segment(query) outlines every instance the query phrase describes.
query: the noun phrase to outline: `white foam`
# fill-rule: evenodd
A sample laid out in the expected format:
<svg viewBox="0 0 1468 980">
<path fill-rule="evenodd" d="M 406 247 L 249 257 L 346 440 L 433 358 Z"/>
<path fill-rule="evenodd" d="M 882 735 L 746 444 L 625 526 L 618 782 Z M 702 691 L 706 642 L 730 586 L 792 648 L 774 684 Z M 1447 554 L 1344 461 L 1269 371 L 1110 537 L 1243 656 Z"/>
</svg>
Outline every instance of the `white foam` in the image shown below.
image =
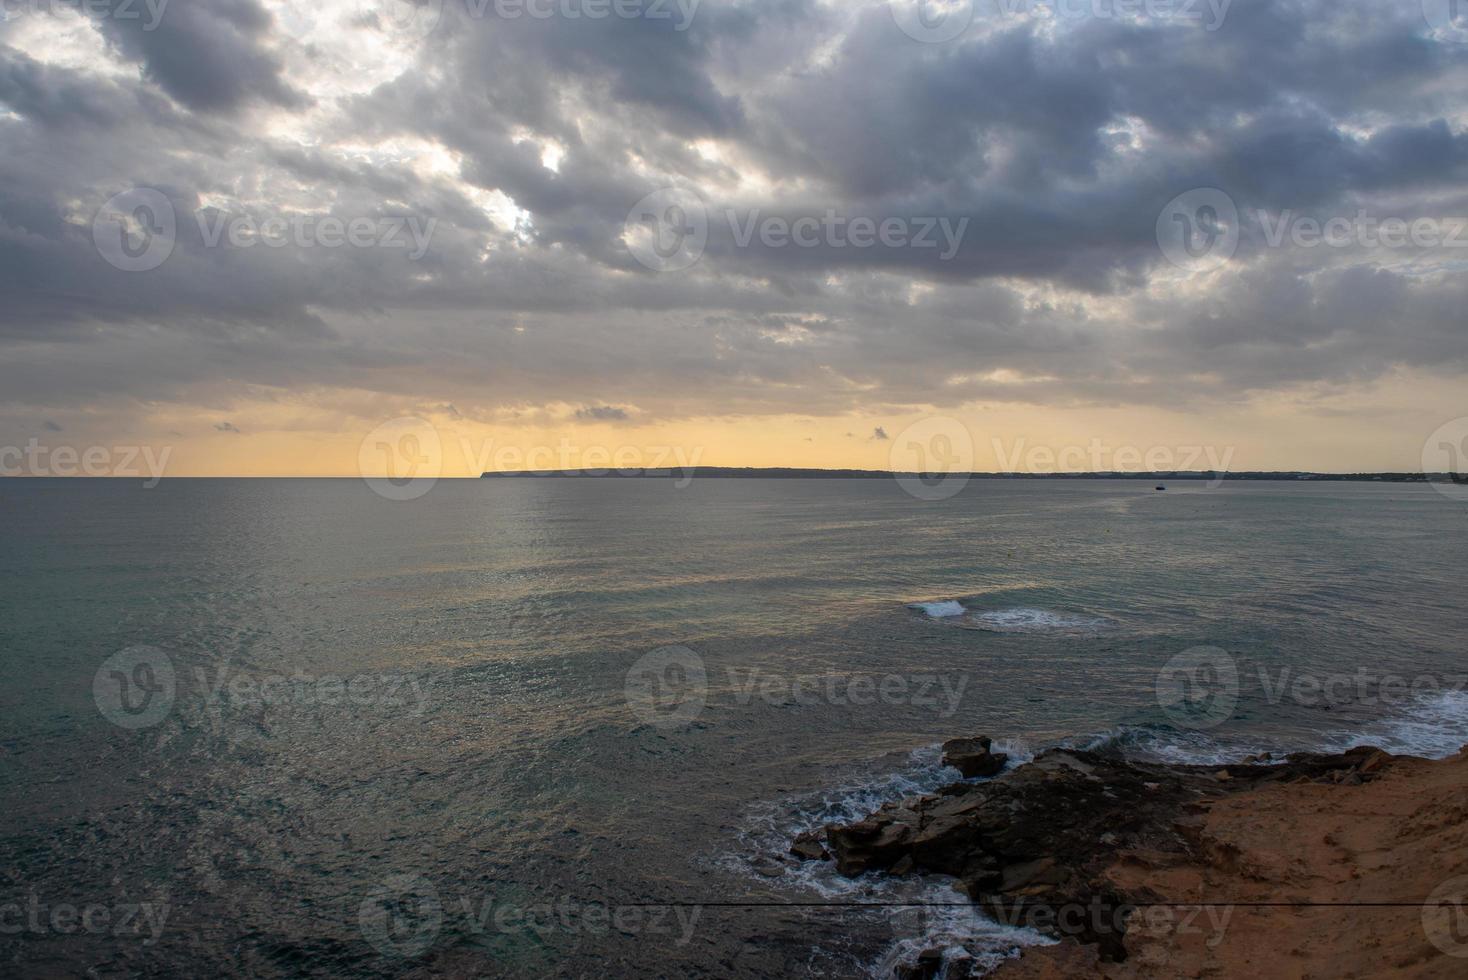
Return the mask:
<svg viewBox="0 0 1468 980">
<path fill-rule="evenodd" d="M 850 878 L 838 874 L 832 861 L 796 861 L 785 852 L 798 834 L 831 823 L 848 823 L 864 818 L 888 802 L 936 791 L 944 785 L 964 781 L 956 769 L 941 764 L 941 745 L 934 743 L 911 752 L 907 767 L 829 789 L 766 803 L 748 813 L 736 851 L 716 861 L 720 866 L 782 888 L 818 895 L 821 899 L 873 904 L 871 909 L 852 910 L 854 915 L 871 916 L 872 923 L 862 931 L 886 930 L 893 938 L 880 955 L 861 969 L 869 975 L 889 980 L 898 963 L 913 963 L 920 952 L 932 948 L 943 949 L 946 957 L 971 959 L 986 972 L 1025 946 L 1051 942 L 1034 930 L 999 924 L 969 906 L 948 877 L 931 875 L 892 877 L 878 871 Z M 996 740 L 993 749 L 1010 754 L 1010 767 L 1032 760 L 1033 754 L 1023 741 Z M 776 879 L 763 878 L 757 868 L 779 863 L 784 872 Z"/>
<path fill-rule="evenodd" d="M 1093 630 L 1107 625 L 1106 620 L 1038 608 L 1017 607 L 973 613 L 969 618 L 975 626 L 995 632 L 1016 633 L 1036 633 L 1063 630 Z"/>
<path fill-rule="evenodd" d="M 908 607 L 923 611 L 931 618 L 944 618 L 961 616 L 966 612 L 966 608 L 959 602 L 955 600 L 945 600 L 941 601 L 912 603 Z"/>
<path fill-rule="evenodd" d="M 956 960 L 971 960 L 978 974 L 987 974 L 1025 947 L 1055 945 L 1057 941 L 1028 928 L 1004 925 L 986 917 L 971 905 L 953 904 L 957 896 L 950 890 L 945 893 L 934 891 L 922 896 L 930 903 L 891 911 L 889 915 L 896 938 L 866 969 L 867 975 L 875 980 L 891 980 L 900 965 L 914 965 L 922 951 L 935 948 L 942 951 L 944 964 L 939 973 L 940 977 L 973 975 L 968 972 L 951 974 L 948 966 Z"/>
<path fill-rule="evenodd" d="M 1225 742 L 1202 731 L 1150 725 L 1122 725 L 1107 731 L 1062 741 L 1060 746 L 1088 751 L 1113 751 L 1128 759 L 1141 762 L 1152 762 L 1183 765 L 1218 765 L 1236 763 L 1248 756 L 1269 752 L 1279 755 L 1281 747 L 1271 744 L 1240 744 Z"/>
<path fill-rule="evenodd" d="M 1403 710 L 1402 714 L 1369 724 L 1359 731 L 1332 735 L 1326 748 L 1331 751 L 1342 751 L 1355 745 L 1373 745 L 1394 754 L 1410 755 L 1428 758 L 1444 758 L 1454 755 L 1468 743 L 1468 691 L 1452 690 L 1425 696 Z"/>
</svg>

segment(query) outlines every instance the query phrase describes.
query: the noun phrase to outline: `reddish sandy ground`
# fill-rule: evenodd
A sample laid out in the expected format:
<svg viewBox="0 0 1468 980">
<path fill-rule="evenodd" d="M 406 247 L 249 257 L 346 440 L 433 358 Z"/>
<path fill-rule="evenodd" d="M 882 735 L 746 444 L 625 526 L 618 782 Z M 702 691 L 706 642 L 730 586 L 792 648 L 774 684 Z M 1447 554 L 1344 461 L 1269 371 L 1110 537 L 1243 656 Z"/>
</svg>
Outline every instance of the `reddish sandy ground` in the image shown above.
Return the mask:
<svg viewBox="0 0 1468 980">
<path fill-rule="evenodd" d="M 1188 862 L 1142 853 L 1121 854 L 1107 874 L 1131 899 L 1175 904 L 1138 912 L 1126 933 L 1127 961 L 1101 964 L 1093 948 L 1071 943 L 1030 950 L 992 975 L 999 980 L 1072 977 L 1171 978 L 1435 978 L 1468 979 L 1468 880 L 1468 862 L 1468 747 L 1457 756 L 1440 762 L 1389 756 L 1371 781 L 1358 785 L 1307 783 L 1271 786 L 1218 800 L 1184 822 L 1202 857 Z M 1317 904 L 1313 908 L 1268 908 L 1266 903 Z"/>
</svg>

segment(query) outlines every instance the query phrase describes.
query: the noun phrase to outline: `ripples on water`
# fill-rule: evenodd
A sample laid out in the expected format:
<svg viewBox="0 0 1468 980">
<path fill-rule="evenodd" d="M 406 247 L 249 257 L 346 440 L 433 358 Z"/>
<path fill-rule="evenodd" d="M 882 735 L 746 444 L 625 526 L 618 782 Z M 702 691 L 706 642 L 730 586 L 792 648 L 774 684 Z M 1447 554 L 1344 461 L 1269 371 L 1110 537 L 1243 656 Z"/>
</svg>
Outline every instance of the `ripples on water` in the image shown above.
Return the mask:
<svg viewBox="0 0 1468 980">
<path fill-rule="evenodd" d="M 45 973 L 316 975 L 827 975 L 879 972 L 923 942 L 997 956 L 1037 937 L 984 923 L 968 910 L 807 909 L 791 902 L 951 896 L 944 881 L 848 880 L 782 859 L 790 835 L 947 781 L 934 746 L 953 735 L 985 733 L 1032 747 L 1085 743 L 1180 762 L 1373 740 L 1394 751 L 1451 752 L 1468 739 L 1466 696 L 1448 691 L 1405 704 L 1335 703 L 1331 711 L 1270 696 L 1284 670 L 1448 675 L 1461 670 L 1465 614 L 1455 566 L 1466 528 L 1462 509 L 1422 486 L 1239 484 L 1153 493 L 1141 484 L 976 482 L 955 499 L 926 504 L 881 481 L 701 481 L 681 491 L 661 482 L 446 481 L 418 502 L 388 503 L 353 481 L 168 481 L 151 492 L 123 482 L 0 482 L 0 643 L 13 683 L 0 690 L 0 764 L 5 790 L 0 903 L 168 901 L 172 917 L 156 942 L 53 932 L 0 937 L 6 964 Z M 691 939 L 642 931 L 485 928 L 484 905 L 756 902 L 703 908 Z M 131 732 L 104 721 L 92 696 L 93 677 L 107 657 L 140 643 L 164 651 L 178 674 L 177 703 L 158 726 Z M 1157 706 L 1156 675 L 1173 655 L 1200 644 L 1225 649 L 1240 667 L 1239 702 L 1216 729 L 1179 729 Z M 627 672 L 647 652 L 673 644 L 694 652 L 706 673 L 707 701 L 681 726 L 651 724 L 628 705 Z M 369 942 L 358 913 L 375 888 L 406 877 L 427 882 L 441 902 L 441 923 L 421 953 L 394 959 Z M 269 702 L 219 681 L 299 676 L 318 681 L 411 676 L 424 696 Z M 957 701 L 853 697 L 851 679 L 893 676 L 962 684 Z"/>
</svg>

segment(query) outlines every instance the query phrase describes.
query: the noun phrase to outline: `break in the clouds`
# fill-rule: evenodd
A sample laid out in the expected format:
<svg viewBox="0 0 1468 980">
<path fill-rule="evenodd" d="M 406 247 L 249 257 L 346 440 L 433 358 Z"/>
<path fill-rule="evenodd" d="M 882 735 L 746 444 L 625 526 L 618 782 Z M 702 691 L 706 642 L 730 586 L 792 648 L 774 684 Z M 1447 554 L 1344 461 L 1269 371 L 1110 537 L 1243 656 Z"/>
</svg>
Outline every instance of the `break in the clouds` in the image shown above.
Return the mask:
<svg viewBox="0 0 1468 980">
<path fill-rule="evenodd" d="M 255 431 L 249 407 L 305 402 L 369 420 L 381 405 L 453 406 L 467 418 L 623 421 L 634 404 L 638 421 L 863 415 L 981 405 L 1106 405 L 1203 412 L 1258 397 L 1370 383 L 1394 371 L 1462 376 L 1468 252 L 1468 27 L 1435 0 L 1248 0 L 1135 4 L 984 0 L 932 8 L 787 0 L 426 0 L 119 0 L 84 11 L 64 2 L 7 3 L 0 42 L 0 420 L 21 429 L 51 416 L 227 412 Z M 1222 191 L 1224 209 L 1187 208 L 1196 189 Z"/>
</svg>

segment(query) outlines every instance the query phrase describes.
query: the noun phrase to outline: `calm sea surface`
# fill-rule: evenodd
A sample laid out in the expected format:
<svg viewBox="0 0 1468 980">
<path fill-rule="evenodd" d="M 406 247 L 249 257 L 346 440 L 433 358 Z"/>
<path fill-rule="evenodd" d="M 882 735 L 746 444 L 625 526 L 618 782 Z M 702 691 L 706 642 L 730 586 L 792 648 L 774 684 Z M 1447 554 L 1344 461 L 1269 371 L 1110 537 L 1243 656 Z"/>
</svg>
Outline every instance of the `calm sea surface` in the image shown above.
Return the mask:
<svg viewBox="0 0 1468 980">
<path fill-rule="evenodd" d="M 1196 483 L 976 481 L 949 501 L 919 502 L 890 481 L 600 480 L 444 481 L 418 501 L 385 501 L 359 481 L 169 480 L 150 490 L 133 481 L 0 480 L 0 970 L 9 975 L 850 976 L 887 968 L 894 953 L 932 933 L 999 953 L 1026 939 L 976 919 L 805 904 L 946 895 L 944 882 L 844 881 L 781 857 L 792 833 L 955 777 L 937 765 L 937 741 L 988 733 L 1023 755 L 1063 741 L 1176 760 L 1213 760 L 1265 749 L 1340 747 L 1359 740 L 1439 756 L 1468 741 L 1467 614 L 1463 583 L 1468 508 L 1420 484 Z M 1209 700 L 1181 711 L 1158 701 L 1179 667 L 1208 666 Z"/>
</svg>

